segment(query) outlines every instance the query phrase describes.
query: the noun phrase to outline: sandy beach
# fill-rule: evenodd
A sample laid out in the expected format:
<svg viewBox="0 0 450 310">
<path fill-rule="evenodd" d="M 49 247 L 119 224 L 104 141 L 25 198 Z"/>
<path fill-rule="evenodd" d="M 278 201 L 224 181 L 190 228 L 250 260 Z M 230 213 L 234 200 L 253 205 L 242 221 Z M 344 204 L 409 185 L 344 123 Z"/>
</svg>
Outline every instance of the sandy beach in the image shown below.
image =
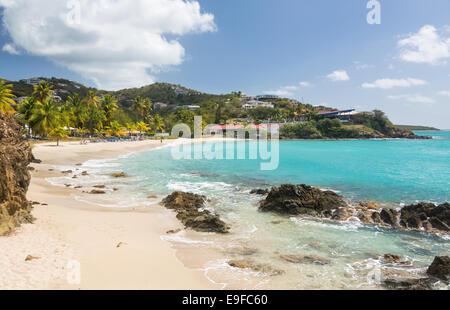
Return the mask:
<svg viewBox="0 0 450 310">
<path fill-rule="evenodd" d="M 77 201 L 72 197 L 78 190 L 54 186 L 47 182 L 45 178 L 64 176 L 57 165 L 75 165 L 91 159 L 113 158 L 127 153 L 145 150 L 162 146 L 160 141 L 141 141 L 136 142 L 102 143 L 82 145 L 78 142 L 64 142 L 57 148 L 54 143 L 37 144 L 33 149 L 35 157 L 42 160 L 42 164 L 33 164 L 32 178 L 27 197 L 30 201 L 37 202 L 32 213 L 36 220 L 34 224 L 23 225 L 10 236 L 0 238 L 0 275 L 0 289 L 218 289 L 222 287 L 209 281 L 201 270 L 187 269 L 176 257 L 176 252 L 167 241 L 162 240 L 161 236 L 169 230 L 181 228 L 173 213 L 157 204 L 144 210 L 115 210 L 103 209 L 93 204 Z M 179 139 L 163 143 L 180 143 Z"/>
</svg>

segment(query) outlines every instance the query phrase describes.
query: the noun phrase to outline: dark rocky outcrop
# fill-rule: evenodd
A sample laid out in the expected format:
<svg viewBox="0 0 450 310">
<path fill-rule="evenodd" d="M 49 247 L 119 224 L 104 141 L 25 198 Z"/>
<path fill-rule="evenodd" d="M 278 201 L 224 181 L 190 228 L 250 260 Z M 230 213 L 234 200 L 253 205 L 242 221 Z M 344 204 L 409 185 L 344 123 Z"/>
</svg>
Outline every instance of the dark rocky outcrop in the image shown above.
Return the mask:
<svg viewBox="0 0 450 310">
<path fill-rule="evenodd" d="M 254 189 L 250 191 L 250 194 L 259 195 L 263 196 L 268 194 L 270 190 L 268 189 Z"/>
<path fill-rule="evenodd" d="M 442 257 L 437 256 L 429 267 L 427 271 L 427 275 L 446 281 L 450 281 L 450 257 L 448 256 L 440 256 Z"/>
<path fill-rule="evenodd" d="M 161 201 L 166 208 L 173 210 L 177 213 L 177 218 L 183 223 L 186 228 L 190 228 L 196 231 L 205 232 L 228 233 L 229 229 L 228 225 L 220 219 L 218 215 L 213 214 L 208 210 L 204 209 L 206 200 L 205 196 L 204 196 L 176 191 Z"/>
<path fill-rule="evenodd" d="M 330 219 L 338 221 L 346 221 L 351 218 L 358 219 L 361 223 L 378 225 L 389 228 L 402 229 L 409 229 L 433 232 L 450 233 L 450 203 L 444 203 L 438 206 L 431 203 L 421 203 L 414 205 L 407 206 L 401 209 L 390 207 L 385 207 L 373 202 L 368 201 L 355 203 L 351 203 L 341 196 L 331 191 L 323 191 L 317 188 L 305 185 L 292 185 L 288 184 L 272 188 L 266 198 L 260 202 L 259 210 L 265 212 L 273 212 L 282 215 L 294 216 L 299 215 L 304 215 Z"/>
<path fill-rule="evenodd" d="M 424 229 L 428 231 L 435 229 L 436 230 L 450 232 L 450 203 L 445 203 L 438 206 L 431 203 L 419 203 L 419 204 L 407 206 L 402 208 L 400 218 L 400 224 L 403 227 L 413 229 Z"/>
<path fill-rule="evenodd" d="M 8 233 L 13 229 L 22 223 L 29 223 L 34 220 L 30 213 L 31 209 L 31 203 L 26 199 L 26 195 L 31 177 L 27 166 L 34 160 L 28 141 L 22 141 L 21 128 L 12 117 L 4 115 L 0 112 L 0 236 Z"/>
<path fill-rule="evenodd" d="M 323 191 L 317 188 L 305 185 L 294 185 L 286 184 L 279 187 L 273 187 L 265 200 L 261 201 L 259 210 L 265 212 L 273 212 L 284 215 L 309 215 L 332 218 L 332 216 L 339 208 L 347 206 L 347 204 L 344 198 L 331 191 Z"/>
</svg>

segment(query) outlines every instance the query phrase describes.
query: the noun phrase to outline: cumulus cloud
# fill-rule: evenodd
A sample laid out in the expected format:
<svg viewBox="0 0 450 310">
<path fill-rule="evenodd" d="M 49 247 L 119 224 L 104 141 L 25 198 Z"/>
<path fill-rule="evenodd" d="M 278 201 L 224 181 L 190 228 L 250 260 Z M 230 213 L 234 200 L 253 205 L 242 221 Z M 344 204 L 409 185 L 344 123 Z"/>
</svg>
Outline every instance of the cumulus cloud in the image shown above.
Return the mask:
<svg viewBox="0 0 450 310">
<path fill-rule="evenodd" d="M 372 83 L 363 83 L 362 86 L 364 88 L 372 88 L 387 89 L 391 89 L 397 87 L 401 87 L 406 88 L 414 86 L 420 86 L 429 84 L 425 81 L 420 79 L 409 78 L 401 79 L 390 79 L 386 78 L 384 79 L 379 79 Z"/>
<path fill-rule="evenodd" d="M 347 81 L 351 79 L 345 70 L 338 70 L 333 72 L 328 75 L 327 74 L 327 78 L 331 80 L 336 82 L 341 81 Z"/>
<path fill-rule="evenodd" d="M 404 95 L 394 95 L 388 96 L 388 99 L 395 100 L 404 100 L 408 102 L 415 103 L 426 103 L 430 104 L 435 102 L 433 99 L 419 94 L 406 94 Z"/>
<path fill-rule="evenodd" d="M 298 84 L 302 87 L 310 87 L 314 86 L 310 83 L 311 82 L 303 81 Z"/>
<path fill-rule="evenodd" d="M 298 91 L 298 87 L 296 86 L 284 86 L 286 87 L 282 87 L 276 90 L 270 91 L 265 91 L 264 94 L 268 94 L 275 95 L 282 97 L 292 97 L 297 89 Z"/>
<path fill-rule="evenodd" d="M 2 51 L 9 53 L 13 55 L 17 55 L 21 54 L 19 52 L 13 44 L 8 43 L 3 46 Z"/>
<path fill-rule="evenodd" d="M 115 89 L 138 86 L 154 82 L 153 74 L 167 67 L 181 64 L 184 60 L 185 50 L 177 38 L 186 34 L 216 31 L 213 14 L 203 13 L 198 1 L 171 0 L 42 0 L 38 1 L 20 0 L 0 0 L 0 7 L 3 7 L 3 24 L 14 44 L 30 54 L 46 57 L 94 82 L 98 87 L 106 89 Z"/>
<path fill-rule="evenodd" d="M 434 26 L 430 25 L 425 25 L 420 29 L 418 33 L 412 34 L 406 38 L 399 41 L 398 46 L 402 49 L 400 53 L 400 59 L 408 62 L 419 63 L 438 64 L 445 63 L 446 59 L 450 57 L 450 38 L 441 37 Z"/>
</svg>

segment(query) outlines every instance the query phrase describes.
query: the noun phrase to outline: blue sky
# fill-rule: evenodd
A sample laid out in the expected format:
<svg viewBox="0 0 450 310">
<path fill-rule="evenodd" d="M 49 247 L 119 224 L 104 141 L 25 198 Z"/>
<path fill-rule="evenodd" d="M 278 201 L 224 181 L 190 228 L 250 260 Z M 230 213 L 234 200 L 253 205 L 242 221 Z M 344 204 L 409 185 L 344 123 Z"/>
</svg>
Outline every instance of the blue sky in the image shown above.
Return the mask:
<svg viewBox="0 0 450 310">
<path fill-rule="evenodd" d="M 32 24 L 26 25 L 35 32 L 34 37 L 20 32 L 26 20 L 21 23 L 18 16 L 34 16 L 30 10 L 11 6 L 7 0 L 0 0 L 0 6 L 5 7 L 4 22 L 0 37 L 0 77 L 16 80 L 26 77 L 43 76 L 64 77 L 94 86 L 109 85 L 113 88 L 137 86 L 153 81 L 170 82 L 206 92 L 221 93 L 240 90 L 248 94 L 273 93 L 285 94 L 315 105 L 323 104 L 340 108 L 354 107 L 359 110 L 383 109 L 397 123 L 430 125 L 442 128 L 450 128 L 450 52 L 450 1 L 444 0 L 409 0 L 381 0 L 381 25 L 369 25 L 366 20 L 368 0 L 349 0 L 343 1 L 321 0 L 308 1 L 292 0 L 199 0 L 200 10 L 194 14 L 195 6 L 188 8 L 181 3 L 168 14 L 178 17 L 173 20 L 164 19 L 158 24 L 158 17 L 152 14 L 163 1 L 152 0 L 145 3 L 145 10 L 123 12 L 134 19 L 153 20 L 154 24 L 143 24 L 142 29 L 133 24 L 132 35 L 112 36 L 106 32 L 119 29 L 99 24 L 96 29 L 103 29 L 97 33 L 85 27 L 81 33 L 57 31 L 52 39 L 53 27 L 40 28 Z M 120 55 L 119 48 L 113 42 L 123 37 L 127 43 L 125 55 Z M 126 18 L 115 12 L 112 16 L 121 21 L 116 24 L 128 26 Z M 85 53 L 68 46 L 76 43 L 84 48 Z M 125 61 L 126 57 L 133 58 L 137 61 L 131 65 Z M 58 52 L 48 51 L 47 46 L 54 46 Z M 109 42 L 108 47 L 100 46 L 98 42 Z M 43 0 L 40 4 L 51 3 L 55 0 Z M 152 68 L 143 72 L 141 65 Z M 163 43 L 154 33 L 167 40 Z M 112 69 L 104 72 L 96 67 Z M 105 34 L 105 40 L 95 39 Z M 125 63 L 135 71 L 125 69 Z M 123 80 L 113 79 L 118 74 Z M 150 35 L 147 29 L 156 29 Z M 408 40 L 400 47 L 401 40 Z M 97 70 L 90 70 L 89 63 Z M 87 5 L 81 6 L 82 13 Z M 336 71 L 341 73 L 329 75 Z"/>
</svg>

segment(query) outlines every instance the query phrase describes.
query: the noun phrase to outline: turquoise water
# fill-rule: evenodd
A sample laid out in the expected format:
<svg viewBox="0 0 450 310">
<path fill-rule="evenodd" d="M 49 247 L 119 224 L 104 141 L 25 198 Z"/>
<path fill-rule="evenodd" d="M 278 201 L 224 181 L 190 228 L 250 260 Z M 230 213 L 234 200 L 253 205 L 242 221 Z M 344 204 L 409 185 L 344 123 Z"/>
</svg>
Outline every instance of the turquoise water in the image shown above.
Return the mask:
<svg viewBox="0 0 450 310">
<path fill-rule="evenodd" d="M 374 200 L 382 202 L 403 203 L 411 203 L 419 201 L 429 201 L 439 203 L 450 201 L 450 132 L 433 132 L 437 139 L 427 140 L 329 141 L 280 141 L 280 161 L 278 169 L 273 171 L 260 171 L 260 161 L 250 160 L 172 160 L 170 149 L 162 149 L 143 153 L 131 159 L 122 159 L 121 163 L 129 174 L 142 177 L 145 181 L 141 186 L 151 185 L 159 192 L 167 193 L 174 188 L 173 183 L 192 182 L 192 173 L 199 173 L 203 182 L 222 183 L 245 188 L 257 188 L 288 183 L 312 185 L 336 190 L 348 198 L 359 200 Z M 430 131 L 422 134 L 431 135 Z"/>
<path fill-rule="evenodd" d="M 92 161 L 84 164 L 83 168 L 95 175 L 94 182 L 101 180 L 110 187 L 118 187 L 119 191 L 108 194 L 105 199 L 122 206 L 145 205 L 153 201 L 147 196 L 156 194 L 161 198 L 175 190 L 205 194 L 210 200 L 207 207 L 218 213 L 232 228 L 230 235 L 217 237 L 206 234 L 194 234 L 184 231 L 164 238 L 173 242 L 180 251 L 188 251 L 186 263 L 196 258 L 202 262 L 200 267 L 207 269 L 211 278 L 218 282 L 226 282 L 229 288 L 337 289 L 354 288 L 379 288 L 368 277 L 374 270 L 393 271 L 379 261 L 379 256 L 389 252 L 399 255 L 413 262 L 415 267 L 395 267 L 400 270 L 422 275 L 436 255 L 448 255 L 450 251 L 450 237 L 425 233 L 390 230 L 362 224 L 354 219 L 341 223 L 298 217 L 287 218 L 258 212 L 257 208 L 260 197 L 248 194 L 251 189 L 286 183 L 303 183 L 334 190 L 353 200 L 373 200 L 398 206 L 419 201 L 428 201 L 439 203 L 450 201 L 450 131 L 440 132 L 417 132 L 423 135 L 434 135 L 434 140 L 305 141 L 280 141 L 280 158 L 278 170 L 261 172 L 259 160 L 173 160 L 170 148 L 164 148 L 138 153 L 129 157 L 105 161 Z M 229 267 L 225 261 L 249 257 L 227 251 L 232 248 L 244 246 L 258 249 L 251 259 L 286 271 L 285 275 L 273 277 L 245 272 Z M 280 260 L 281 254 L 316 255 L 330 259 L 331 263 L 327 265 L 293 264 Z M 129 177 L 125 179 L 110 179 L 110 172 L 124 171 Z M 245 145 L 249 142 L 237 142 Z"/>
</svg>

